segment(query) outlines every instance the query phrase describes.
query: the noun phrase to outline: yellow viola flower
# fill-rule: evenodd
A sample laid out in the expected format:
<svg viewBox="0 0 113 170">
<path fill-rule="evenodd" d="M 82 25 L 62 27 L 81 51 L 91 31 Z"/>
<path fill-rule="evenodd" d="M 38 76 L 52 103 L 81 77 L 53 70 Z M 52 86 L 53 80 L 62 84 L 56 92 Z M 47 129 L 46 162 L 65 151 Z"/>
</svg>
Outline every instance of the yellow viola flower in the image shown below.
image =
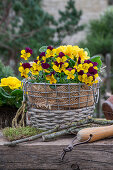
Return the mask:
<svg viewBox="0 0 113 170">
<path fill-rule="evenodd" d="M 62 63 L 61 70 L 62 71 L 64 72 L 69 65 L 69 63 L 65 62 L 63 65 Z"/>
<path fill-rule="evenodd" d="M 61 71 L 60 66 L 53 65 L 54 72 L 55 71 L 61 73 Z"/>
<path fill-rule="evenodd" d="M 46 80 L 49 80 L 50 82 L 50 84 L 56 84 L 57 80 L 55 79 L 53 73 L 52 75 L 48 75 L 46 76 Z"/>
<path fill-rule="evenodd" d="M 78 80 L 81 81 L 82 81 L 82 75 L 78 75 Z"/>
<path fill-rule="evenodd" d="M 83 65 L 81 64 L 80 63 L 77 67 L 77 72 L 80 72 L 78 71 L 83 70 Z"/>
<path fill-rule="evenodd" d="M 59 64 L 61 62 L 64 63 L 67 59 L 67 57 L 65 56 L 61 57 L 62 58 L 58 57 L 57 56 L 56 60 Z"/>
<path fill-rule="evenodd" d="M 94 66 L 94 69 L 98 70 L 98 67 L 96 66 Z"/>
<path fill-rule="evenodd" d="M 46 69 L 43 70 L 47 73 L 50 73 L 50 71 Z"/>
<path fill-rule="evenodd" d="M 75 78 L 74 73 L 75 73 L 75 69 L 71 69 L 73 70 L 65 70 L 65 74 L 68 75 L 67 78 L 68 79 L 74 79 Z"/>
<path fill-rule="evenodd" d="M 36 71 L 37 70 L 38 71 L 42 71 L 42 67 L 40 61 L 36 62 L 38 63 L 33 63 L 32 68 Z"/>
<path fill-rule="evenodd" d="M 46 58 L 48 58 L 52 56 L 53 57 L 55 57 L 56 53 L 56 49 L 52 48 L 54 47 L 48 46 L 47 50 L 46 51 Z"/>
<path fill-rule="evenodd" d="M 86 82 L 87 84 L 87 76 L 88 75 L 84 74 L 82 76 L 82 82 Z"/>
<path fill-rule="evenodd" d="M 87 64 L 89 63 L 84 63 L 82 67 L 84 71 L 84 73 L 87 73 L 90 66 L 90 64 L 91 64 L 93 63 Z"/>
<path fill-rule="evenodd" d="M 100 76 L 97 74 L 95 74 L 94 77 L 95 79 Z"/>
<path fill-rule="evenodd" d="M 23 49 L 21 52 L 21 58 L 25 59 L 23 60 L 28 60 L 28 58 L 32 55 L 30 53 L 26 53 L 25 49 L 24 51 Z"/>
<path fill-rule="evenodd" d="M 21 65 L 19 68 L 19 70 L 21 73 L 21 77 L 28 78 L 28 74 L 30 70 L 29 69 L 29 68 L 24 69 Z"/>
</svg>

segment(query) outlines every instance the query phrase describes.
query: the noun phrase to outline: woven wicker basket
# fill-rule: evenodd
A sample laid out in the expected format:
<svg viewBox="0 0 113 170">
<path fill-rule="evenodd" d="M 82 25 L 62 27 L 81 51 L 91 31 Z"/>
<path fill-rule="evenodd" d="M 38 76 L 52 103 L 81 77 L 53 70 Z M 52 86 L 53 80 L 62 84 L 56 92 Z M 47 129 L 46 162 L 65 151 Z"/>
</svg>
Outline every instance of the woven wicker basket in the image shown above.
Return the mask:
<svg viewBox="0 0 113 170">
<path fill-rule="evenodd" d="M 38 128 L 46 130 L 49 129 L 53 128 L 57 125 L 62 124 L 64 124 L 86 118 L 94 112 L 95 104 L 98 100 L 99 86 L 98 84 L 94 84 L 93 86 L 88 86 L 82 83 L 64 84 L 58 84 L 52 85 L 45 83 L 32 83 L 26 82 L 28 83 L 24 83 L 24 94 L 27 94 L 28 104 L 29 108 L 26 115 L 27 119 L 27 124 L 30 124 Z"/>
</svg>

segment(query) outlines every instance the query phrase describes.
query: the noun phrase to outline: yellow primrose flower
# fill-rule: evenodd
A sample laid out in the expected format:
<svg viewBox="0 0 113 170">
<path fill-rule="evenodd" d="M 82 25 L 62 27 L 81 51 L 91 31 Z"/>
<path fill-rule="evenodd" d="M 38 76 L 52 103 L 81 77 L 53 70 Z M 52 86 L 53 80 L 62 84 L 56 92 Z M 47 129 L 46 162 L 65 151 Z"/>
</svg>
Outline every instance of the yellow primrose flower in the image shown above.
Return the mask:
<svg viewBox="0 0 113 170">
<path fill-rule="evenodd" d="M 69 56 L 71 59 L 74 59 L 73 50 L 73 46 L 71 45 L 67 45 L 65 49 L 65 55 Z"/>
<path fill-rule="evenodd" d="M 23 49 L 21 52 L 21 58 L 24 58 L 22 59 L 26 60 L 32 55 L 30 53 L 26 53 L 25 49 L 24 51 Z"/>
<path fill-rule="evenodd" d="M 79 58 L 79 54 L 78 53 L 80 49 L 78 46 L 73 46 L 73 55 L 77 58 Z"/>
<path fill-rule="evenodd" d="M 60 52 L 63 52 L 65 55 L 66 47 L 67 46 L 58 46 L 60 47 L 56 48 L 56 55 L 59 55 Z"/>
<path fill-rule="evenodd" d="M 75 73 L 75 69 L 71 69 L 73 70 L 68 71 L 70 70 L 65 70 L 65 74 L 68 75 L 67 78 L 68 79 L 74 79 L 75 78 L 74 73 Z"/>
<path fill-rule="evenodd" d="M 46 80 L 49 80 L 50 82 L 50 84 L 56 84 L 57 80 L 55 79 L 53 73 L 52 75 L 48 75 L 46 76 Z"/>
<path fill-rule="evenodd" d="M 83 48 L 79 48 L 81 49 L 78 51 L 78 57 L 82 58 L 81 59 L 81 63 L 85 62 L 84 61 L 89 59 L 90 57 L 89 58 L 88 54 L 86 50 L 85 52 Z"/>
<path fill-rule="evenodd" d="M 21 81 L 15 77 L 10 77 L 12 76 L 5 78 L 1 79 L 1 82 L 0 87 L 7 86 L 11 88 L 9 89 L 15 90 L 13 89 L 17 89 L 21 87 Z"/>
</svg>

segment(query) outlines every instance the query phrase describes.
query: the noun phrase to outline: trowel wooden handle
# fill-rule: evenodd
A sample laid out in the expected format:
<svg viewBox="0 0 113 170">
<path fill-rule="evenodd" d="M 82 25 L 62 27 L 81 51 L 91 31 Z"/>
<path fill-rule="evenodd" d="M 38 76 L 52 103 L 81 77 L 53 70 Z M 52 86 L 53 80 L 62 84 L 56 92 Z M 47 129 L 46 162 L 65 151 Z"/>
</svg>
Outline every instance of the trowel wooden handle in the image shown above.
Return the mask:
<svg viewBox="0 0 113 170">
<path fill-rule="evenodd" d="M 97 127 L 87 128 L 80 130 L 77 134 L 77 139 L 81 142 L 85 141 L 89 139 L 91 133 L 92 136 L 91 140 L 89 142 L 97 141 L 98 140 L 113 136 L 113 125 L 110 126 Z"/>
</svg>

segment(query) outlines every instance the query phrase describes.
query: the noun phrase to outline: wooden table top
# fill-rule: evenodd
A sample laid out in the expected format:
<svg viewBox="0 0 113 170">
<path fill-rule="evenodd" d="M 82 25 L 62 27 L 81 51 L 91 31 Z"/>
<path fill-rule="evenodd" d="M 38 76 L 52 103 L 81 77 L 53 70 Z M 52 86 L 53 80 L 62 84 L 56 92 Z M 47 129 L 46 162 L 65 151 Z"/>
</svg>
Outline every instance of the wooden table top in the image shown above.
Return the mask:
<svg viewBox="0 0 113 170">
<path fill-rule="evenodd" d="M 67 153 L 63 161 L 62 162 L 60 158 L 63 148 L 65 148 L 70 144 L 73 138 L 74 137 L 70 135 L 62 138 L 60 138 L 54 141 L 46 142 L 42 142 L 41 139 L 40 139 L 19 144 L 17 146 L 13 147 L 4 146 L 4 143 L 8 141 L 3 137 L 2 133 L 0 131 L 0 170 L 11 169 L 9 170 L 17 169 L 28 170 L 34 169 L 34 170 L 38 169 L 48 170 L 46 169 L 71 170 L 82 170 L 86 169 L 93 170 L 113 170 L 113 138 L 109 139 L 107 139 L 95 142 L 76 146 L 72 151 Z"/>
</svg>

